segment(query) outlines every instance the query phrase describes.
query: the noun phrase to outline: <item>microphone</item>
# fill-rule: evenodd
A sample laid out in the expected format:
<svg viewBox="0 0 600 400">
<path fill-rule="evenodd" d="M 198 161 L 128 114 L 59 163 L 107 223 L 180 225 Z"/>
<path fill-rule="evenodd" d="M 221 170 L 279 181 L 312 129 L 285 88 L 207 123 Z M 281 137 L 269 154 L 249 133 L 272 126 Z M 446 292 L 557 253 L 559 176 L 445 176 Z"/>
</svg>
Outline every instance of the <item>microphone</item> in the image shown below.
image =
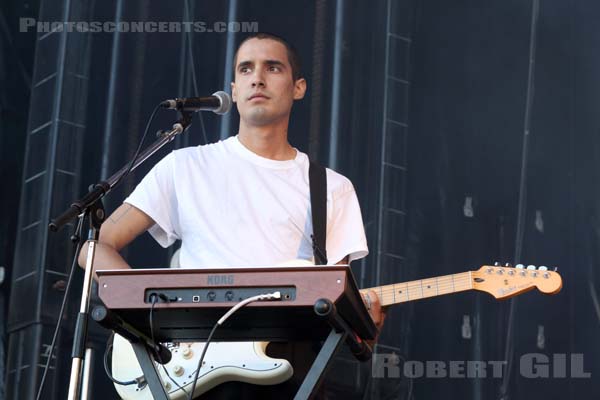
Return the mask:
<svg viewBox="0 0 600 400">
<path fill-rule="evenodd" d="M 230 95 L 222 91 L 218 91 L 207 97 L 179 98 L 166 100 L 161 103 L 161 107 L 169 109 L 174 109 L 180 111 L 196 112 L 199 111 L 212 111 L 217 114 L 221 115 L 226 113 L 231 109 L 232 101 Z"/>
</svg>

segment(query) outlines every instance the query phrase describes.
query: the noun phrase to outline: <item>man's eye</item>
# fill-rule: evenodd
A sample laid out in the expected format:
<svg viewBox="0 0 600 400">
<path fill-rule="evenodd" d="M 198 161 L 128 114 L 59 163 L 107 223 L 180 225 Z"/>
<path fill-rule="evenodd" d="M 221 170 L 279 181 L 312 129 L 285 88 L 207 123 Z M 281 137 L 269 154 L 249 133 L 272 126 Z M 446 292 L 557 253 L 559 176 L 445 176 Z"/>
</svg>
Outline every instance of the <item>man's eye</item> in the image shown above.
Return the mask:
<svg viewBox="0 0 600 400">
<path fill-rule="evenodd" d="M 249 67 L 242 67 L 241 69 L 240 67 L 240 71 L 241 73 L 245 73 L 251 70 L 250 69 Z"/>
<path fill-rule="evenodd" d="M 269 71 L 278 72 L 280 71 L 280 68 L 276 66 L 271 66 L 269 69 Z"/>
</svg>

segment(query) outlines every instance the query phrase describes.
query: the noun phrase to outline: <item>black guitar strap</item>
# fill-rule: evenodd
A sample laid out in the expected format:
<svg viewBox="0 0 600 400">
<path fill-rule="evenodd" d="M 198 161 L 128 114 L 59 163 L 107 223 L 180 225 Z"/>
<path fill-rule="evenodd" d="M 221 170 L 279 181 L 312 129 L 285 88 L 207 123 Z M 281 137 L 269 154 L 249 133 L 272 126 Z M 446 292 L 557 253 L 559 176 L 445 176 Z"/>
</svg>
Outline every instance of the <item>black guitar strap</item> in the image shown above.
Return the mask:
<svg viewBox="0 0 600 400">
<path fill-rule="evenodd" d="M 326 168 L 315 162 L 310 161 L 309 172 L 309 178 L 310 192 L 313 234 L 311 235 L 315 264 L 319 265 L 323 265 L 327 264 L 326 241 L 327 207 L 327 189 Z"/>
</svg>

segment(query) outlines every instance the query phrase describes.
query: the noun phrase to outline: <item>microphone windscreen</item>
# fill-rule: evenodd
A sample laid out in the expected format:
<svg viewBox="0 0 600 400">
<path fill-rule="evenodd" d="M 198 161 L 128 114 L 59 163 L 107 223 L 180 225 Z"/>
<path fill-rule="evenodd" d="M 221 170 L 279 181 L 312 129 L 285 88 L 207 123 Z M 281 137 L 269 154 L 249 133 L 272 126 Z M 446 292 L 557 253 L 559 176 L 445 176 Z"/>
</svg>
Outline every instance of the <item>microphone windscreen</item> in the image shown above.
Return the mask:
<svg viewBox="0 0 600 400">
<path fill-rule="evenodd" d="M 232 100 L 229 94 L 223 91 L 218 91 L 212 94 L 221 100 L 220 101 L 220 107 L 213 111 L 217 114 L 223 115 L 230 111 L 232 104 Z"/>
</svg>

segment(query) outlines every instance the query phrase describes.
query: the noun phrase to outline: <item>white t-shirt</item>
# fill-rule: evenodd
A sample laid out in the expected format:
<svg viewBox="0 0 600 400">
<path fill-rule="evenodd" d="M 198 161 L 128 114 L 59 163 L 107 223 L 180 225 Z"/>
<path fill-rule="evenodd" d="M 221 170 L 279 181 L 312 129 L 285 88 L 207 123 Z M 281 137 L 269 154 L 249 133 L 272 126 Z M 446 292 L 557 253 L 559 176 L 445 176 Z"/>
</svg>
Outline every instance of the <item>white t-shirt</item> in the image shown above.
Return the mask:
<svg viewBox="0 0 600 400">
<path fill-rule="evenodd" d="M 151 217 L 156 224 L 148 230 L 161 246 L 168 247 L 177 239 L 181 239 L 180 267 L 185 268 L 214 268 L 248 266 L 274 266 L 295 259 L 312 260 L 312 222 L 308 173 L 309 161 L 307 155 L 298 151 L 294 160 L 277 161 L 261 157 L 248 149 L 234 136 L 217 143 L 173 151 L 158 163 L 144 178 L 125 202 L 131 204 Z M 327 168 L 327 254 L 330 265 L 339 262 L 348 254 L 352 260 L 366 256 L 368 252 L 359 204 L 352 183 L 341 175 Z"/>
</svg>

